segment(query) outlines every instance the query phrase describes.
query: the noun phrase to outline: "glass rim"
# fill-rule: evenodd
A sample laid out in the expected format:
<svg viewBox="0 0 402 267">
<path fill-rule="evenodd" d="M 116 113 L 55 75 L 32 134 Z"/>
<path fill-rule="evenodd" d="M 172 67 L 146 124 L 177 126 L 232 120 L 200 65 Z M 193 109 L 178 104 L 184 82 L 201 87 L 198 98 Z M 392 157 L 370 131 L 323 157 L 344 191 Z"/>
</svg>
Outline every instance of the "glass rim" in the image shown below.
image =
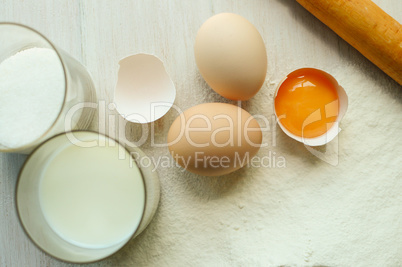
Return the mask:
<svg viewBox="0 0 402 267">
<path fill-rule="evenodd" d="M 11 22 L 0 22 L 0 27 L 5 26 L 13 26 L 23 28 L 34 33 L 43 39 L 46 43 L 50 45 L 51 49 L 55 52 L 61 64 L 63 70 L 64 82 L 64 94 L 62 104 L 60 105 L 60 109 L 57 115 L 52 123 L 44 133 L 40 136 L 34 140 L 29 143 L 22 146 L 11 148 L 7 148 L 6 146 L 0 147 L 0 152 L 5 152 L 10 153 L 14 152 L 16 153 L 22 151 L 27 150 L 32 147 L 36 142 L 38 147 L 42 142 L 37 142 L 42 139 L 53 129 L 60 118 L 64 109 L 66 105 L 67 92 L 68 84 L 66 65 L 63 59 L 60 54 L 59 50 L 56 47 L 48 38 L 38 31 L 30 27 L 23 24 Z M 0 144 L 1 146 L 1 141 Z"/>
<path fill-rule="evenodd" d="M 29 160 L 34 156 L 38 149 L 44 146 L 47 142 L 52 140 L 58 137 L 72 133 L 81 132 L 92 133 L 103 136 L 114 141 L 117 144 L 124 148 L 127 153 L 132 157 L 130 151 L 119 141 L 104 134 L 91 130 L 73 130 L 57 134 L 45 140 L 38 145 L 28 156 L 22 166 L 18 174 L 16 183 L 14 196 L 16 213 L 18 218 L 19 223 L 22 228 L 24 233 L 33 244 L 42 251 L 46 254 L 60 261 L 67 263 L 87 264 L 101 261 L 111 257 L 124 248 L 137 234 L 140 227 L 144 220 L 147 203 L 147 187 L 146 185 L 143 171 L 135 160 L 134 161 L 140 173 L 141 178 L 143 183 L 144 197 L 144 204 L 142 210 L 141 218 L 137 227 L 130 237 L 125 241 L 123 245 L 111 253 L 97 259 L 89 261 L 72 261 L 55 256 L 49 252 L 44 248 L 37 243 L 31 236 L 27 230 L 21 218 L 18 205 L 18 190 L 22 174 Z M 88 249 L 87 247 L 82 249 Z M 65 242 L 69 243 L 68 241 Z"/>
</svg>

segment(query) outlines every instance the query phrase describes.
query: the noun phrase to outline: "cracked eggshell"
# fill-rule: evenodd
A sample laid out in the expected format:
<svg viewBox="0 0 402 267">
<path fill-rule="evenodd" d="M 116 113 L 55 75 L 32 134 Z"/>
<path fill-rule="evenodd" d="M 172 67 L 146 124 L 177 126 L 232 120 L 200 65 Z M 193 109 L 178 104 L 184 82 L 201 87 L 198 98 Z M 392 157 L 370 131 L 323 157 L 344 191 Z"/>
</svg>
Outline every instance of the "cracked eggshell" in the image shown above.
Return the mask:
<svg viewBox="0 0 402 267">
<path fill-rule="evenodd" d="M 307 138 L 296 135 L 289 131 L 284 126 L 278 118 L 275 107 L 275 100 L 274 103 L 274 108 L 276 119 L 282 131 L 290 137 L 306 145 L 311 146 L 319 146 L 327 144 L 335 138 L 341 130 L 339 124 L 346 112 L 348 107 L 348 97 L 343 87 L 339 85 L 338 81 L 334 77 L 328 73 L 324 71 L 316 69 L 324 76 L 334 85 L 338 95 L 339 105 L 339 109 L 337 118 L 332 127 L 323 135 L 312 138 Z M 276 89 L 274 101 L 282 84 L 288 77 L 287 75 L 278 85 Z M 314 116 L 315 112 L 307 118 Z"/>
<path fill-rule="evenodd" d="M 118 73 L 118 80 L 115 88 L 114 103 L 118 112 L 128 121 L 136 123 L 150 123 L 160 118 L 166 114 L 173 105 L 176 95 L 176 90 L 173 83 L 165 69 L 162 61 L 158 58 L 152 55 L 144 54 L 136 54 L 124 58 L 119 61 L 120 67 Z"/>
</svg>

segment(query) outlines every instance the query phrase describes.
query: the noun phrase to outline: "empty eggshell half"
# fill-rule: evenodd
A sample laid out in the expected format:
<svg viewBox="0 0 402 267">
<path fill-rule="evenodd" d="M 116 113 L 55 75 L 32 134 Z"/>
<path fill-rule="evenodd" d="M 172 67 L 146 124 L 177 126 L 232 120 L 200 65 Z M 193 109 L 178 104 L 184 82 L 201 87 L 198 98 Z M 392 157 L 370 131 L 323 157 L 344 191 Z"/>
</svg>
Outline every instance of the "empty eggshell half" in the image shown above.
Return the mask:
<svg viewBox="0 0 402 267">
<path fill-rule="evenodd" d="M 136 123 L 147 123 L 152 122 L 160 118 L 166 114 L 172 106 L 174 102 L 176 94 L 176 90 L 174 85 L 165 69 L 162 61 L 158 58 L 152 55 L 144 54 L 137 54 L 126 57 L 119 61 L 120 67 L 118 73 L 118 80 L 115 89 L 114 102 L 116 106 L 116 110 L 127 120 Z"/>
<path fill-rule="evenodd" d="M 338 115 L 335 121 L 331 127 L 322 135 L 316 137 L 310 138 L 302 137 L 294 134 L 287 129 L 282 123 L 277 113 L 276 109 L 274 104 L 275 115 L 277 119 L 278 124 L 283 131 L 290 137 L 309 146 L 319 146 L 324 145 L 328 143 L 336 137 L 341 130 L 339 124 L 346 112 L 348 107 L 348 98 L 346 93 L 343 87 L 338 84 L 337 80 L 333 76 L 328 73 L 321 70 L 315 70 L 318 71 L 325 77 L 326 77 L 335 88 L 338 95 Z M 319 109 L 309 115 L 305 120 L 313 122 L 321 119 L 321 109 Z M 275 94 L 275 99 L 281 86 L 288 77 L 288 76 L 281 81 L 277 87 Z"/>
</svg>

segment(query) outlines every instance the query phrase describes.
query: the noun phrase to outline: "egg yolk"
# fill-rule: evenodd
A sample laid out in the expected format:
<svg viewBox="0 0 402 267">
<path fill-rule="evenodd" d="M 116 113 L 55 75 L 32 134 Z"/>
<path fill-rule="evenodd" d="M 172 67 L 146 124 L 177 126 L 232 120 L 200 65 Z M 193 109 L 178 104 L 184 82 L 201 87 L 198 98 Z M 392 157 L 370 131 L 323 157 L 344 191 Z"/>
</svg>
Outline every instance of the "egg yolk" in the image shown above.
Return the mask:
<svg viewBox="0 0 402 267">
<path fill-rule="evenodd" d="M 288 75 L 278 90 L 275 100 L 275 109 L 279 122 L 289 131 L 298 136 L 306 138 L 312 138 L 320 136 L 326 133 L 333 125 L 337 118 L 339 110 L 339 104 L 337 91 L 335 85 L 325 74 L 324 72 L 316 69 L 306 68 L 297 70 Z"/>
</svg>

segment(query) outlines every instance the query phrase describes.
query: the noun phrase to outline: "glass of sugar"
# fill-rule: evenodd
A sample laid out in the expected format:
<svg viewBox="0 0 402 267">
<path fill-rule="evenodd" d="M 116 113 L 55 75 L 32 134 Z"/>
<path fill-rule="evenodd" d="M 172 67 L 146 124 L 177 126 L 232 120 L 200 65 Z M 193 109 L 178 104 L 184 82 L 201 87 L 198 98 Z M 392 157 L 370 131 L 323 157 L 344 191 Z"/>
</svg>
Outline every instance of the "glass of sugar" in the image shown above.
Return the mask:
<svg viewBox="0 0 402 267">
<path fill-rule="evenodd" d="M 16 205 L 20 221 L 26 233 L 35 244 L 44 251 L 54 257 L 65 261 L 77 263 L 86 263 L 101 260 L 115 253 L 133 238 L 140 234 L 149 224 L 157 209 L 160 195 L 159 179 L 151 160 L 139 149 L 131 146 L 127 148 L 110 138 L 98 133 L 87 131 L 75 131 L 56 135 L 37 147 L 28 158 L 23 166 L 18 179 L 16 190 Z"/>
<path fill-rule="evenodd" d="M 39 144 L 53 135 L 75 129 L 85 129 L 89 127 L 95 113 L 95 107 L 96 95 L 94 85 L 90 76 L 84 66 L 61 49 L 57 48 L 44 36 L 38 32 L 26 26 L 12 23 L 0 23 L 0 141 L 0 152 L 8 152 L 29 153 Z"/>
</svg>

